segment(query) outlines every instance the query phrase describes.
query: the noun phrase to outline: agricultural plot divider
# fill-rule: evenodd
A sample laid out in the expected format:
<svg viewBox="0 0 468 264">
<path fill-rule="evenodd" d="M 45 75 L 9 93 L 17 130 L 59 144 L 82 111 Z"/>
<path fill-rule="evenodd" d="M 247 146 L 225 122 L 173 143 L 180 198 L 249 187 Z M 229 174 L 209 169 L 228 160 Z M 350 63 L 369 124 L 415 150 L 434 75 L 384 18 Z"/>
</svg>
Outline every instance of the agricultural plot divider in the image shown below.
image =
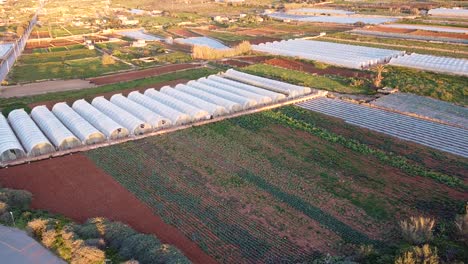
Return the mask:
<svg viewBox="0 0 468 264">
<path fill-rule="evenodd" d="M 0 166 L 5 167 L 74 153 L 121 143 L 210 123 L 300 102 L 318 97 L 325 96 L 328 92 L 290 84 L 231 70 L 221 74 L 214 75 L 171 88 L 167 86 L 159 91 L 149 89 L 143 94 L 134 91 L 126 97 L 119 95 L 113 96 L 110 101 L 102 97 L 97 97 L 89 103 L 82 99 L 75 101 L 71 107 L 63 103 L 56 104 L 51 111 L 44 106 L 38 106 L 33 109 L 32 119 L 22 108 L 11 112 L 7 119 L 0 115 L 0 131 L 6 131 L 5 136 L 0 139 Z"/>
</svg>

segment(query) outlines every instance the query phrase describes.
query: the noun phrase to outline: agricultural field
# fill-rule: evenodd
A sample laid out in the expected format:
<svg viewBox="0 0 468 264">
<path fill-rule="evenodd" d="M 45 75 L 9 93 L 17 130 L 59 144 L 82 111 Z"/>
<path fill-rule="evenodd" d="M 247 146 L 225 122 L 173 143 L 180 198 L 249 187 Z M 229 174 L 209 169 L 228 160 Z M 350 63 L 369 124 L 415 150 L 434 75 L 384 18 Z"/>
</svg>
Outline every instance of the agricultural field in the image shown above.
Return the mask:
<svg viewBox="0 0 468 264">
<path fill-rule="evenodd" d="M 131 69 L 128 65 L 118 61 L 108 64 L 103 61 L 102 54 L 95 50 L 88 50 L 83 47 L 81 48 L 68 50 L 43 52 L 45 50 L 40 50 L 31 54 L 25 54 L 20 58 L 12 69 L 7 77 L 7 81 L 11 84 L 32 82 L 42 80 L 83 78 L 92 77 L 122 70 Z"/>
<path fill-rule="evenodd" d="M 394 259 L 386 245 L 398 245 L 397 220 L 416 215 L 434 216 L 439 223 L 448 223 L 467 198 L 466 159 L 443 154 L 378 134 L 387 144 L 376 144 L 375 134 L 344 124 L 340 121 L 295 107 L 286 107 L 168 134 L 90 151 L 85 153 L 94 163 L 131 192 L 165 221 L 174 226 L 211 256 L 222 263 L 297 261 L 309 261 L 326 253 L 334 255 L 353 254 L 360 245 L 373 245 L 375 259 Z M 439 241 L 440 250 L 454 249 L 458 258 L 465 258 L 467 253 L 458 244 Z M 360 139 L 352 139 L 353 135 L 359 135 Z"/>
</svg>

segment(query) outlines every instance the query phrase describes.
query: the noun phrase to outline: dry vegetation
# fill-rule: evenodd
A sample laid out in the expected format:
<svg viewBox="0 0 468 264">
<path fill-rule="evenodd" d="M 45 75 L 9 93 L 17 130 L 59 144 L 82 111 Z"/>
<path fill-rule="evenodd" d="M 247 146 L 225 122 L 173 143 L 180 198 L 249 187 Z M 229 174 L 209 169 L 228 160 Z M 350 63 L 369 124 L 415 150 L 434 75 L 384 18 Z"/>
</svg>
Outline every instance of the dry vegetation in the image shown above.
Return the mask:
<svg viewBox="0 0 468 264">
<path fill-rule="evenodd" d="M 241 55 L 249 53 L 251 50 L 251 46 L 248 41 L 244 41 L 239 44 L 231 49 L 221 50 L 216 49 L 205 46 L 193 46 L 192 56 L 194 59 L 198 59 L 213 60 Z"/>
</svg>

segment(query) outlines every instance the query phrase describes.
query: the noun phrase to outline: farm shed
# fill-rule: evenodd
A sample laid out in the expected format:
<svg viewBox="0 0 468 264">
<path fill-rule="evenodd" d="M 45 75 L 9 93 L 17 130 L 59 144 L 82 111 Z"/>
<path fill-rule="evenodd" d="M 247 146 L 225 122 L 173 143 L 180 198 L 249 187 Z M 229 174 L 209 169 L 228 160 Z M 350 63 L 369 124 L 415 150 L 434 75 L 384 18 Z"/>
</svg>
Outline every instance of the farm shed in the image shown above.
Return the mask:
<svg viewBox="0 0 468 264">
<path fill-rule="evenodd" d="M 27 113 L 22 109 L 18 109 L 10 112 L 8 116 L 8 120 L 23 146 L 27 152 L 28 156 L 33 157 L 54 152 L 55 150 L 53 146 Z"/>
<path fill-rule="evenodd" d="M 145 90 L 144 94 L 147 96 L 179 111 L 187 114 L 191 116 L 193 121 L 202 120 L 211 118 L 211 116 L 206 110 L 198 108 L 189 104 L 179 100 L 173 97 L 159 92 L 152 88 Z"/>
<path fill-rule="evenodd" d="M 129 136 L 129 131 L 124 127 L 113 120 L 101 112 L 83 99 L 79 99 L 73 103 L 72 108 L 80 115 L 96 128 L 100 130 L 109 140 L 123 138 Z"/>
<path fill-rule="evenodd" d="M 190 81 L 186 84 L 189 86 L 205 92 L 210 93 L 228 100 L 235 102 L 239 104 L 244 108 L 242 109 L 246 109 L 257 106 L 257 102 L 254 100 L 225 91 L 199 82 L 202 78 L 197 81 Z"/>
<path fill-rule="evenodd" d="M 105 97 L 100 96 L 93 99 L 91 103 L 93 106 L 109 117 L 116 122 L 124 126 L 131 134 L 135 135 L 139 135 L 147 133 L 152 130 L 152 126 L 149 124 L 139 119 L 118 106 L 113 104 L 104 98 Z"/>
<path fill-rule="evenodd" d="M 287 99 L 285 98 L 287 97 L 283 94 L 264 89 L 254 86 L 239 82 L 227 79 L 217 75 L 212 75 L 206 78 L 215 81 L 219 83 L 223 83 L 239 89 L 262 95 L 267 96 L 271 98 L 273 102 L 276 102 Z"/>
<path fill-rule="evenodd" d="M 8 161 L 17 159 L 22 158 L 26 156 L 25 152 L 19 141 L 16 137 L 13 131 L 9 125 L 7 119 L 0 113 L 0 136 L 1 134 L 0 141 L 0 162 Z"/>
<path fill-rule="evenodd" d="M 162 128 L 171 124 L 169 119 L 157 114 L 145 107 L 125 97 L 121 94 L 116 94 L 111 97 L 110 100 L 112 103 L 120 107 L 136 117 L 144 121 L 149 124 L 155 129 Z"/>
<path fill-rule="evenodd" d="M 197 107 L 203 109 L 205 109 L 210 115 L 215 116 L 219 116 L 227 113 L 228 111 L 223 107 L 209 102 L 201 99 L 199 98 L 175 89 L 168 86 L 165 86 L 160 89 L 160 92 L 168 95 Z"/>
<path fill-rule="evenodd" d="M 235 112 L 240 111 L 243 109 L 241 105 L 240 104 L 224 98 L 213 94 L 208 92 L 203 91 L 183 84 L 179 84 L 175 86 L 176 90 L 193 96 L 214 104 L 222 106 L 228 110 L 230 112 Z"/>
<path fill-rule="evenodd" d="M 289 97 L 295 97 L 303 95 L 311 92 L 311 89 L 307 87 L 303 87 L 290 84 L 252 75 L 230 69 L 223 74 L 223 78 L 224 77 L 237 81 L 256 86 L 273 91 L 285 94 Z"/>
<path fill-rule="evenodd" d="M 228 85 L 204 78 L 204 79 L 199 80 L 199 82 L 228 92 L 241 96 L 254 100 L 260 105 L 263 104 L 267 104 L 272 102 L 271 98 L 270 98 L 266 96 L 260 95 L 247 91 L 236 88 L 229 85 Z"/>
<path fill-rule="evenodd" d="M 156 113 L 169 119 L 173 125 L 178 125 L 185 124 L 190 122 L 191 120 L 190 116 L 177 110 L 170 107 L 136 91 L 129 93 L 128 98 L 133 101 L 147 108 Z"/>
<path fill-rule="evenodd" d="M 67 129 L 60 121 L 47 107 L 42 105 L 33 108 L 31 112 L 31 117 L 54 145 L 59 150 L 65 150 L 77 147 L 81 145 L 80 140 Z"/>
<path fill-rule="evenodd" d="M 94 127 L 65 103 L 61 102 L 54 105 L 52 111 L 59 120 L 75 135 L 81 140 L 82 144 L 87 144 L 87 145 L 99 143 L 106 141 L 106 136 Z"/>
</svg>

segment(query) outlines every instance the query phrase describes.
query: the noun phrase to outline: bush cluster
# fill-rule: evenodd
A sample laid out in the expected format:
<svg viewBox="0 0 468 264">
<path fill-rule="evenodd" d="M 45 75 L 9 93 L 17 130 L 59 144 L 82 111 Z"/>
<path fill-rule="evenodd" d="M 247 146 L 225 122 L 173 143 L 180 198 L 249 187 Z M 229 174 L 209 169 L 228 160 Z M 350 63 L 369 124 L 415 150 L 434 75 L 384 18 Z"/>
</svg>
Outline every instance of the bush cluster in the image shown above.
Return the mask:
<svg viewBox="0 0 468 264">
<path fill-rule="evenodd" d="M 251 45 L 248 41 L 244 41 L 239 44 L 231 49 L 221 50 L 205 46 L 200 46 L 196 45 L 193 47 L 192 56 L 195 59 L 214 60 L 223 58 L 232 57 L 248 53 L 251 49 Z"/>
</svg>

